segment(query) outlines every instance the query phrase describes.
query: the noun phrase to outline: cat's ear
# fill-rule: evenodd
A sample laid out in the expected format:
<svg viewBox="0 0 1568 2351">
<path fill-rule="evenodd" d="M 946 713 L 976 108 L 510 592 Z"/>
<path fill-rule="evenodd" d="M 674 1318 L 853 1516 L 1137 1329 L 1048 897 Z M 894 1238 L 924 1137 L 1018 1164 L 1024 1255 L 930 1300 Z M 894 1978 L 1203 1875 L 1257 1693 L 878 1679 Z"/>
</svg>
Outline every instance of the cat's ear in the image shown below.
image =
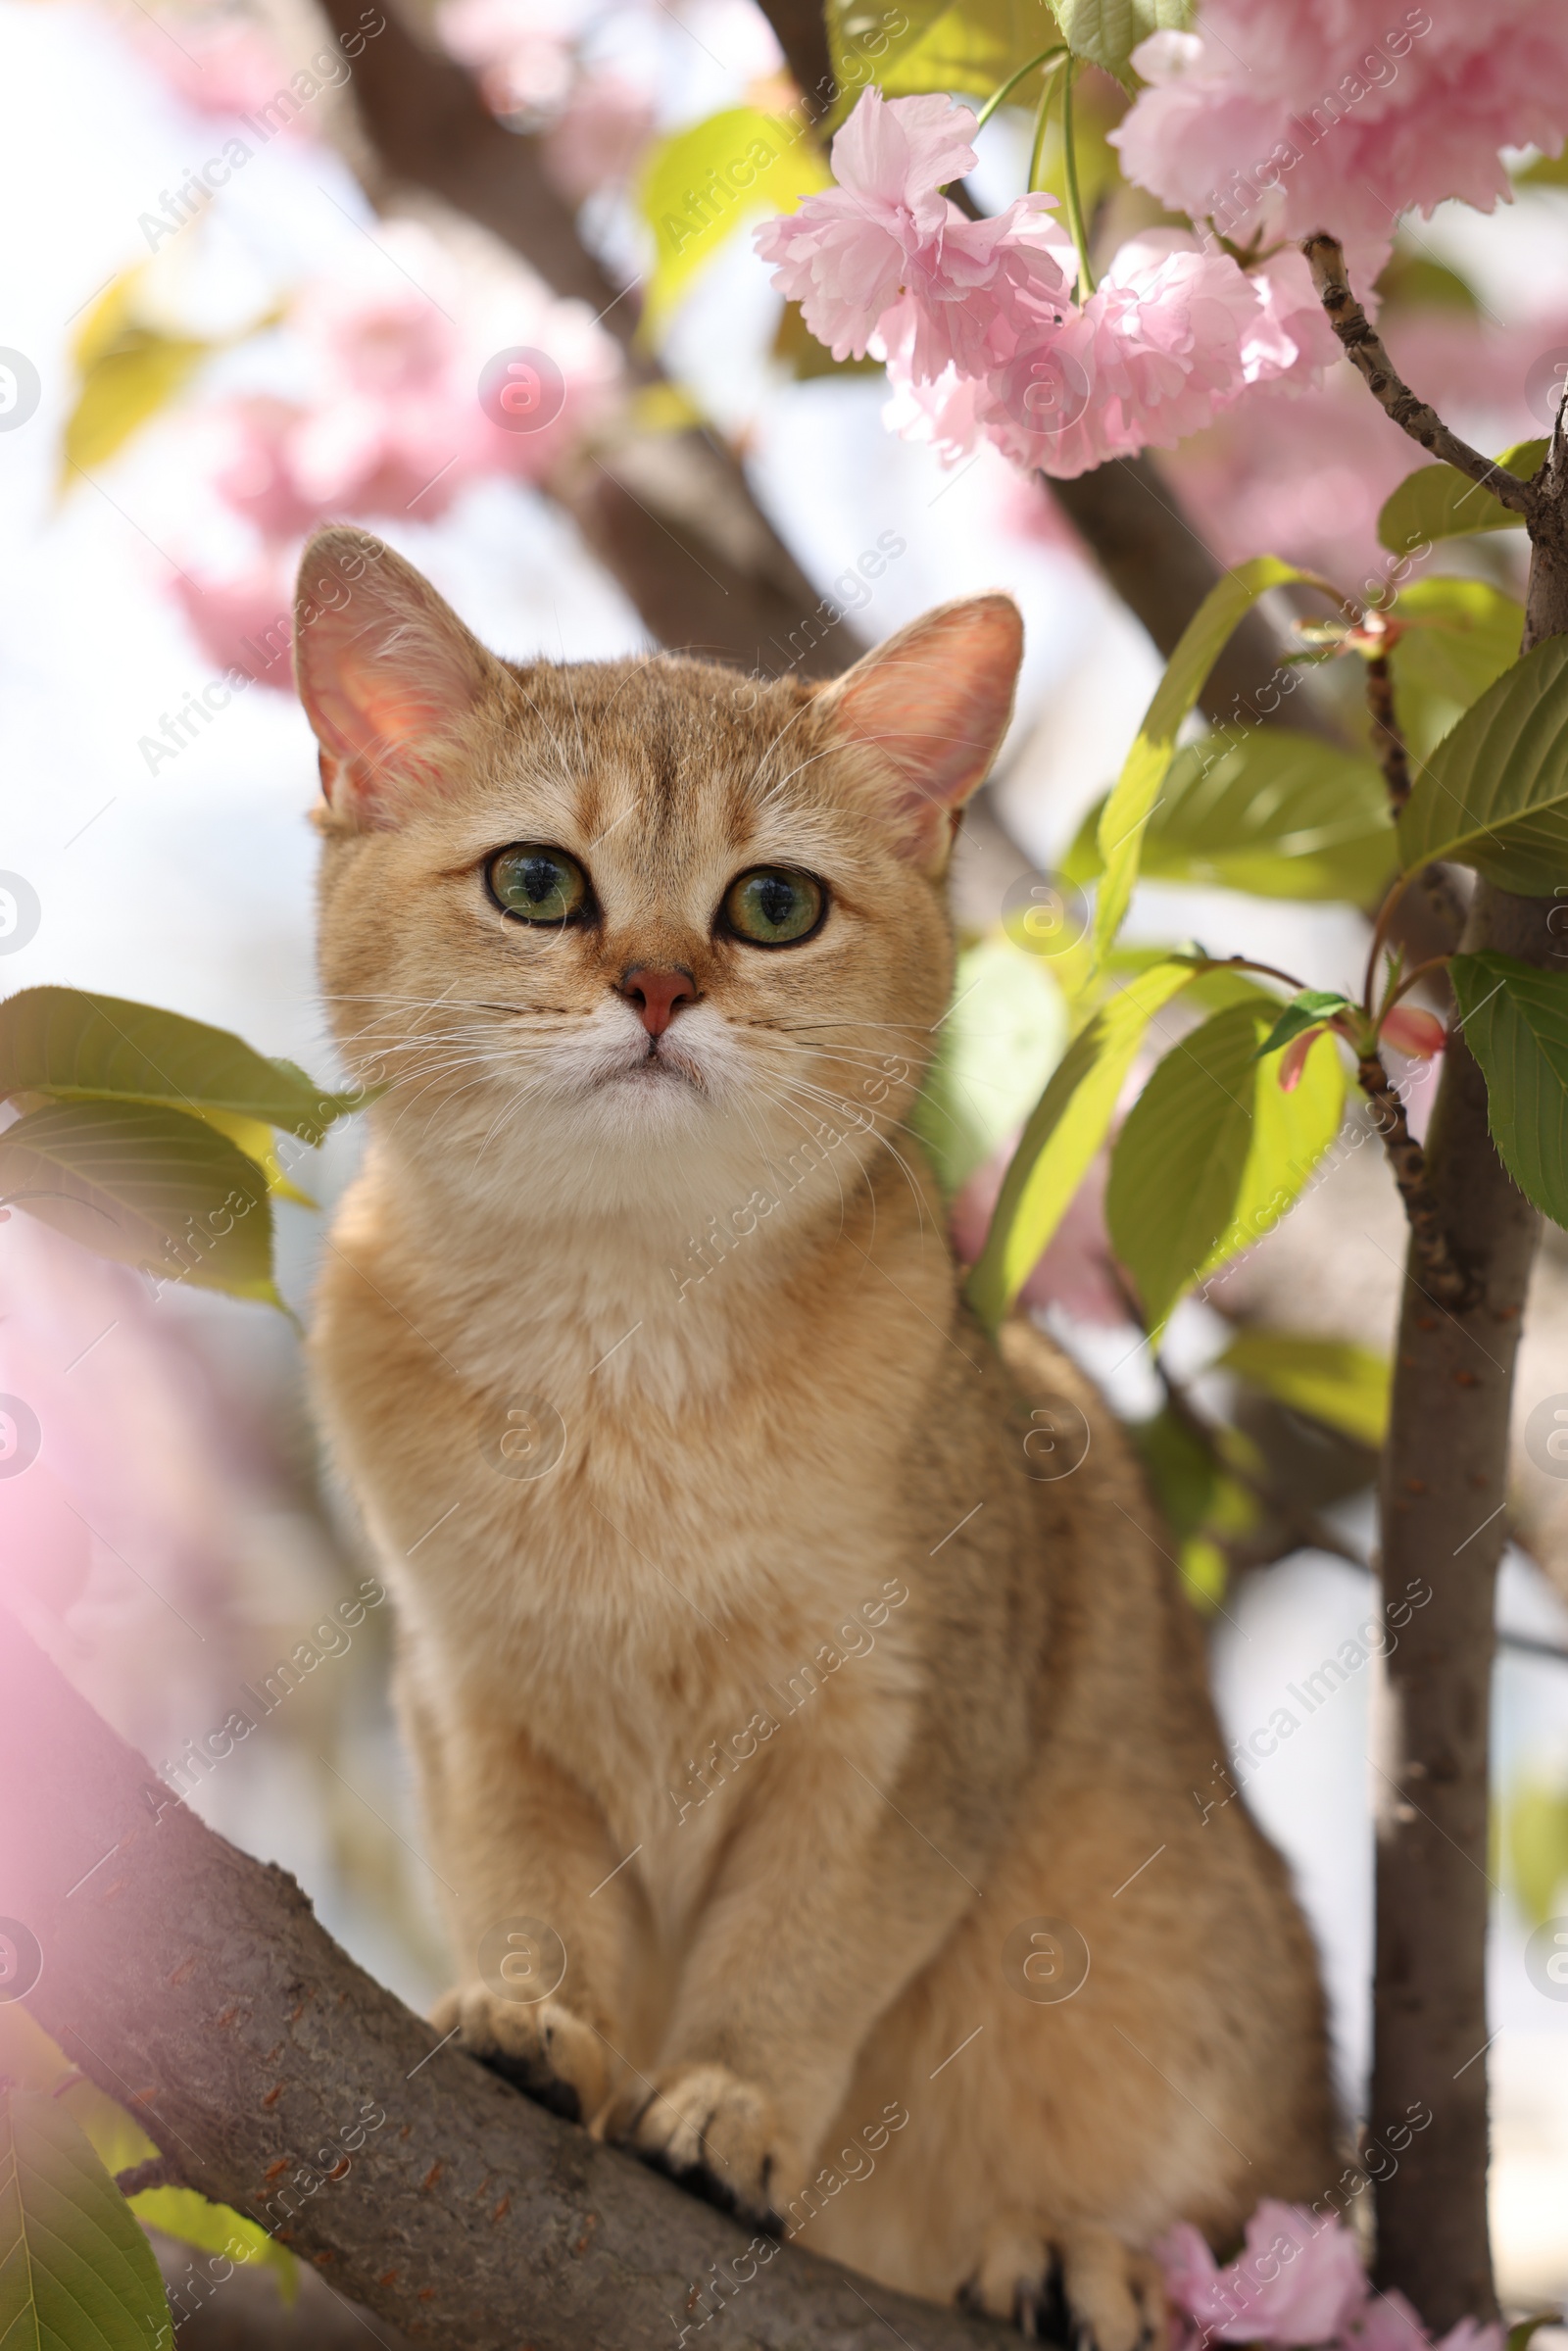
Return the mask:
<svg viewBox="0 0 1568 2351">
<path fill-rule="evenodd" d="M 356 826 L 395 826 L 417 795 L 439 784 L 443 755 L 465 719 L 504 672 L 421 574 L 370 533 L 333 524 L 315 534 L 302 557 L 295 601 L 294 662 L 298 692 L 319 745 L 322 788 L 335 815 Z"/>
<path fill-rule="evenodd" d="M 838 731 L 878 754 L 890 772 L 888 801 L 900 851 L 930 874 L 939 875 L 945 867 L 961 805 L 987 776 L 1009 723 L 1023 646 L 1022 619 L 1010 596 L 991 594 L 943 606 L 904 628 L 823 691 L 822 705 Z"/>
</svg>

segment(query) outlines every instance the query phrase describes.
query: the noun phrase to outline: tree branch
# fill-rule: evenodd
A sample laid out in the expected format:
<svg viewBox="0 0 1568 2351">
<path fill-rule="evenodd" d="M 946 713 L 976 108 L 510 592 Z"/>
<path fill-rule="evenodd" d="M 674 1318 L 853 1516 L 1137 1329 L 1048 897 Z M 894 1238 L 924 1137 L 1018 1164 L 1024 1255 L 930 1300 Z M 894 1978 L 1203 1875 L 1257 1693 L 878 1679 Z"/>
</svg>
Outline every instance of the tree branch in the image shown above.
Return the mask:
<svg viewBox="0 0 1568 2351">
<path fill-rule="evenodd" d="M 780 2351 L 881 2351 L 892 2332 L 916 2351 L 983 2351 L 1007 2339 L 994 2324 L 914 2300 L 750 2231 L 529 2100 L 434 2033 L 333 1943 L 287 1874 L 250 1859 L 209 1830 L 95 1713 L 10 1617 L 0 1616 L 0 1910 L 28 1925 L 44 1957 L 26 2008 L 77 2065 L 133 2112 L 185 2181 L 262 2223 L 347 2295 L 437 2351 L 670 2351 L 711 2317 L 715 2349 L 739 2343 Z"/>
<path fill-rule="evenodd" d="M 1431 454 L 1488 489 L 1503 505 L 1530 518 L 1538 504 L 1533 487 L 1478 452 L 1449 429 L 1432 408 L 1403 383 L 1348 283 L 1342 247 L 1334 237 L 1322 232 L 1303 240 L 1302 248 L 1330 323 L 1351 361 L 1391 418 Z"/>
<path fill-rule="evenodd" d="M 569 514 L 659 641 L 773 672 L 792 667 L 817 677 L 836 674 L 864 649 L 850 624 L 825 617 L 821 599 L 759 505 L 734 455 L 706 433 L 635 435 L 614 450 L 560 469 L 544 487 Z M 537 140 L 509 131 L 491 115 L 470 75 L 450 58 L 422 45 L 389 6 L 384 29 L 357 54 L 353 85 L 360 121 L 378 167 L 372 200 L 383 200 L 398 182 L 419 187 L 477 222 L 518 253 L 560 296 L 584 301 L 628 352 L 633 378 L 645 383 L 662 380 L 655 361 L 632 347 L 638 313 L 633 291 L 613 285 L 578 234 L 574 212 L 546 176 Z M 359 32 L 359 0 L 320 0 L 338 35 Z"/>
<path fill-rule="evenodd" d="M 1373 1108 L 1375 1127 L 1380 1135 L 1408 1219 L 1411 1253 L 1419 1262 L 1422 1281 L 1431 1298 L 1446 1308 L 1463 1303 L 1468 1288 L 1463 1272 L 1452 1257 L 1437 1200 L 1429 1181 L 1424 1152 L 1410 1133 L 1403 1102 L 1393 1086 L 1381 1057 L 1374 1052 L 1358 1058 L 1357 1075 Z"/>
</svg>

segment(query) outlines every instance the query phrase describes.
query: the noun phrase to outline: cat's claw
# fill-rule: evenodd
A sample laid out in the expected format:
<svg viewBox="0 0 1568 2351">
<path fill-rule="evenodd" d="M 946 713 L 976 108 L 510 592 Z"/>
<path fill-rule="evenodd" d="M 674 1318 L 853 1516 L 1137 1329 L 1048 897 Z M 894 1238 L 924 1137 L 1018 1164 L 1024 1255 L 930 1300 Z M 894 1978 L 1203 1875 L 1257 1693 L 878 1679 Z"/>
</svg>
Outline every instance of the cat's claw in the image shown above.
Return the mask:
<svg viewBox="0 0 1568 2351">
<path fill-rule="evenodd" d="M 799 2191 L 803 2175 L 799 2161 L 782 2140 L 769 2100 L 762 2091 L 714 2062 L 669 2068 L 651 2085 L 634 2085 L 612 2111 L 606 2133 L 708 2201 L 766 2227 L 776 2227 L 791 2197 Z"/>
<path fill-rule="evenodd" d="M 992 2224 L 978 2269 L 958 2296 L 965 2307 L 1015 2325 L 1026 2337 L 1066 2347 L 1066 2351 L 1155 2351 L 1165 2340 L 1165 2308 L 1159 2269 L 1150 2257 L 1128 2249 L 1109 2230 L 1089 2227 L 1045 2229 L 1022 2215 L 1008 2215 Z"/>
<path fill-rule="evenodd" d="M 599 2035 L 555 1998 L 523 2004 L 496 1995 L 481 1984 L 458 1984 L 441 1997 L 429 2014 L 432 2027 L 442 2034 L 460 2033 L 464 2047 L 551 2111 L 573 2121 L 590 2120 L 603 2105 L 609 2089 L 609 2069 Z"/>
</svg>

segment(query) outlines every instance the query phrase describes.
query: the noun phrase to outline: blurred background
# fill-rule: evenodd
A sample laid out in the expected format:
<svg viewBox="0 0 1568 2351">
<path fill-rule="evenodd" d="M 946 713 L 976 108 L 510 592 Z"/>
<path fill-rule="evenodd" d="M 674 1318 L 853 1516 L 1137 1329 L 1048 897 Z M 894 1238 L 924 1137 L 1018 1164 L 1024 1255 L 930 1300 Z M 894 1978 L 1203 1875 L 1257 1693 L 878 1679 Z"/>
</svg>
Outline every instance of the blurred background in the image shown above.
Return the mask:
<svg viewBox="0 0 1568 2351">
<path fill-rule="evenodd" d="M 10 0 L 0 7 L 0 175 L 9 229 L 0 290 L 1 768 L 0 987 L 56 982 L 176 1007 L 331 1079 L 335 1068 L 312 968 L 314 744 L 289 688 L 285 612 L 301 540 L 325 515 L 360 517 L 419 564 L 487 643 L 511 659 L 597 659 L 670 641 L 762 667 L 833 671 L 935 601 L 999 585 L 1020 599 L 1030 642 L 1017 724 L 963 844 L 956 884 L 966 957 L 929 1136 L 972 1249 L 1008 1145 L 1066 1038 L 1049 963 L 1018 954 L 998 926 L 1020 875 L 1057 867 L 1129 745 L 1161 662 L 1050 494 L 988 450 L 956 466 L 885 429 L 880 369 L 834 366 L 783 309 L 744 228 L 710 198 L 696 240 L 660 236 L 666 195 L 704 189 L 704 125 L 730 109 L 777 117 L 792 99 L 773 32 L 750 0 L 455 0 L 416 15 L 352 4 Z M 449 1974 L 386 1690 L 389 1610 L 312 1643 L 319 1660 L 224 1762 L 201 1771 L 182 1757 L 373 1571 L 313 1437 L 294 1326 L 273 1309 L 144 1282 L 17 1212 L 0 1225 L 0 1387 L 38 1414 L 43 1448 L 25 1476 L 0 1481 L 0 1593 L 83 1690 L 225 1836 L 295 1872 L 332 1934 L 412 2003 L 428 2004 Z M 1107 1265 L 1094 1177 L 1030 1287 L 1032 1304 L 1142 1431 L 1195 1601 L 1207 1612 L 1226 1737 L 1243 1741 L 1372 1615 L 1370 1475 L 1403 1231 L 1378 1153 L 1352 1112 L 1341 1147 L 1285 1224 L 1175 1319 L 1159 1374 Z M 1568 2296 L 1568 1993 L 1526 1966 L 1528 1938 L 1568 1900 L 1568 1464 L 1521 1452 L 1497 1664 L 1493 2009 L 1497 2258 L 1504 2299 L 1536 2309 Z M 1568 189 L 1521 156 L 1516 203 L 1487 219 L 1451 206 L 1405 233 L 1382 288 L 1385 333 L 1407 377 L 1488 450 L 1544 429 L 1541 402 L 1568 353 Z M 1357 588 L 1381 569 L 1377 510 L 1409 468 L 1407 446 L 1342 365 L 1319 393 L 1259 393 L 1161 463 L 1167 494 L 1221 563 L 1269 549 Z M 1377 1667 L 1366 1662 L 1267 1759 L 1215 1757 L 1215 1796 L 1237 1781 L 1291 1859 L 1324 1956 L 1344 2095 L 1356 2108 L 1366 2061 Z M 1216 937 L 1336 988 L 1356 978 L 1368 932 L 1358 909 L 1154 883 L 1139 896 L 1135 936 Z M 1262 1327 L 1347 1343 L 1372 1366 L 1361 1422 L 1246 1384 L 1236 1338 Z M 295 1177 L 318 1205 L 277 1202 L 279 1287 L 304 1320 L 324 1221 L 360 1149 L 349 1120 Z M 1568 1239 L 1549 1230 L 1520 1371 L 1520 1421 L 1568 1388 Z M 1518 594 L 1520 543 L 1499 535 L 1445 552 L 1443 564 Z M 984 136 L 978 194 L 1015 192 L 1023 131 L 1004 109 Z M 805 141 L 768 172 L 755 219 L 823 178 Z"/>
</svg>

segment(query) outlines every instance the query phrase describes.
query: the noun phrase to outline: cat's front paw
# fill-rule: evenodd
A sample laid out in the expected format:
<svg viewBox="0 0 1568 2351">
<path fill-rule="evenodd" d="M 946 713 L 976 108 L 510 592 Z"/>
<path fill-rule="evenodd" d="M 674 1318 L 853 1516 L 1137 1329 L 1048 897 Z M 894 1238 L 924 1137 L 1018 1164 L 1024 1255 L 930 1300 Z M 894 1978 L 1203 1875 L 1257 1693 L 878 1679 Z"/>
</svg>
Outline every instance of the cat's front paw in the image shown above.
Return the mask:
<svg viewBox="0 0 1568 2351">
<path fill-rule="evenodd" d="M 1028 2338 L 1074 2346 L 1072 2351 L 1152 2351 L 1165 2341 L 1165 2308 L 1160 2272 L 1151 2257 L 1129 2249 L 1108 2230 L 1091 2227 L 1044 2228 L 1024 2214 L 1004 2214 L 988 2230 L 979 2268 L 958 2296 L 964 2306 L 1015 2325 Z"/>
<path fill-rule="evenodd" d="M 603 2044 L 592 2029 L 555 1998 L 524 2004 L 497 1996 L 481 1984 L 458 1985 L 442 1996 L 430 2013 L 430 2022 L 439 2033 L 460 2033 L 465 2048 L 538 2101 L 570 2121 L 590 2121 L 604 2104 L 609 2088 L 609 2070 Z"/>
<path fill-rule="evenodd" d="M 635 2085 L 622 2096 L 610 2120 L 608 2133 L 653 2166 L 719 2207 L 772 2227 L 804 2182 L 804 2167 L 798 2153 L 785 2139 L 766 2094 L 720 2064 L 708 2062 L 666 2068 L 652 2085 Z"/>
</svg>

